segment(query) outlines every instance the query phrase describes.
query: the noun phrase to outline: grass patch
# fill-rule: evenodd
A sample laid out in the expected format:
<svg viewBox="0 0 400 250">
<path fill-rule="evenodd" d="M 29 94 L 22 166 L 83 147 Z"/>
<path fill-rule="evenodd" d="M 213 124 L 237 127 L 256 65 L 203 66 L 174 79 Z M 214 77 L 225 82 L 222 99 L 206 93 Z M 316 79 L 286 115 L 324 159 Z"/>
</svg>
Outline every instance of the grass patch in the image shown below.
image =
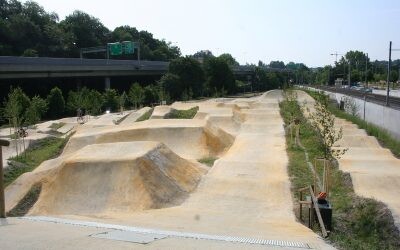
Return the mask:
<svg viewBox="0 0 400 250">
<path fill-rule="evenodd" d="M 32 171 L 44 161 L 53 158 L 57 157 L 62 151 L 68 139 L 69 138 L 58 138 L 52 137 L 39 140 L 33 145 L 26 150 L 26 158 L 24 153 L 17 157 L 12 157 L 10 160 L 24 164 L 27 167 L 17 167 L 11 166 L 6 169 L 4 176 L 4 182 L 5 186 L 7 186 L 24 173 Z"/>
<path fill-rule="evenodd" d="M 382 147 L 389 149 L 397 158 L 400 158 L 400 141 L 392 137 L 388 131 L 373 124 L 369 123 L 358 117 L 347 113 L 345 111 L 341 110 L 335 105 L 331 104 L 328 109 L 337 117 L 344 119 L 353 123 L 357 125 L 360 129 L 364 129 L 368 135 L 373 136 L 378 140 Z M 307 90 L 306 92 L 315 99 L 320 94 L 314 91 Z"/>
<path fill-rule="evenodd" d="M 120 118 L 116 121 L 114 122 L 116 126 L 117 125 L 118 125 L 127 118 L 130 114 L 129 112 L 128 114 L 127 114 Z"/>
<path fill-rule="evenodd" d="M 7 216 L 12 217 L 22 216 L 26 215 L 38 199 L 41 191 L 41 184 L 35 184 L 30 190 L 18 203 L 18 204 L 7 213 Z"/>
<path fill-rule="evenodd" d="M 164 119 L 193 119 L 194 117 L 197 113 L 199 109 L 199 107 L 197 106 L 187 110 L 183 110 L 171 109 L 171 111 L 167 114 L 165 115 Z"/>
<path fill-rule="evenodd" d="M 154 108 L 152 108 L 146 112 L 135 121 L 137 122 L 144 121 L 149 119 L 151 116 L 154 110 Z"/>
<path fill-rule="evenodd" d="M 389 209 L 382 203 L 372 199 L 358 197 L 354 192 L 350 176 L 340 171 L 336 163 L 331 170 L 332 175 L 331 178 L 332 183 L 330 201 L 333 206 L 333 230 L 329 236 L 328 241 L 336 247 L 340 249 L 400 249 L 400 235 L 398 230 L 394 224 L 392 216 Z M 298 197 L 298 189 L 309 185 L 313 183 L 312 174 L 306 163 L 305 157 L 303 151 L 292 142 L 288 133 L 286 137 L 289 160 L 289 164 L 288 169 L 292 184 L 292 190 L 296 204 Z M 297 114 L 301 115 L 300 138 L 303 145 L 308 151 L 311 161 L 318 156 L 323 156 L 323 148 L 317 133 L 313 130 L 311 126 L 301 114 L 299 105 L 296 103 Z M 283 101 L 280 105 L 281 113 L 286 125 L 289 124 L 291 115 L 288 101 Z"/>
<path fill-rule="evenodd" d="M 215 164 L 213 163 L 219 158 L 213 157 L 207 157 L 200 159 L 197 161 L 210 167 L 211 167 Z"/>
<path fill-rule="evenodd" d="M 65 123 L 61 122 L 57 123 L 53 123 L 48 127 L 51 128 L 53 130 L 57 130 L 65 125 Z"/>
</svg>

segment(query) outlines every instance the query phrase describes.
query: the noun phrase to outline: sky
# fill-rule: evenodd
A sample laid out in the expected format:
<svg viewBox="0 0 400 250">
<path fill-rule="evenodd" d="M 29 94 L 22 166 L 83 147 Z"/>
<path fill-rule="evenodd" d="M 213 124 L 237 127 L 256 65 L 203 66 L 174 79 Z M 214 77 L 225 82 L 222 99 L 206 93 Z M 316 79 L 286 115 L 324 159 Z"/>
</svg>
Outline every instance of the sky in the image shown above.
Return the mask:
<svg viewBox="0 0 400 250">
<path fill-rule="evenodd" d="M 351 50 L 359 50 L 367 53 L 372 60 L 388 60 L 389 41 L 393 41 L 393 48 L 400 48 L 400 0 L 257 0 L 143 0 L 139 1 L 119 0 L 106 1 L 92 0 L 35 0 L 48 11 L 57 13 L 61 20 L 76 10 L 81 10 L 100 19 L 103 24 L 110 29 L 123 25 L 128 25 L 151 32 L 157 39 L 164 39 L 181 48 L 182 55 L 193 54 L 200 50 L 210 50 L 215 55 L 230 53 L 241 63 L 256 63 L 260 60 L 267 63 L 273 60 L 301 62 L 310 67 L 322 66 L 334 63 L 336 57 L 332 53 L 344 54 Z M 400 59 L 400 51 L 393 51 L 392 59 Z"/>
</svg>

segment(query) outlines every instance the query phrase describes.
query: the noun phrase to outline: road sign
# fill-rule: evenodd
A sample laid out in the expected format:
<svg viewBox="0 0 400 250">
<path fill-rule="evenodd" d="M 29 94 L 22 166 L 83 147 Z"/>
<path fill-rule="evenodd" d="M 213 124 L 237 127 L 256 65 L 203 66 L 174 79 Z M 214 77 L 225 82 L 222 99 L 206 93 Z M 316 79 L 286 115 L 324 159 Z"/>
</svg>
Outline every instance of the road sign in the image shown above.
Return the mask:
<svg viewBox="0 0 400 250">
<path fill-rule="evenodd" d="M 119 43 L 110 43 L 108 44 L 109 50 L 111 55 L 115 56 L 116 55 L 121 55 L 123 52 L 122 48 L 122 44 L 118 42 Z"/>
<path fill-rule="evenodd" d="M 134 54 L 135 43 L 131 41 L 124 41 L 123 43 L 122 41 L 123 53 L 126 54 Z"/>
</svg>

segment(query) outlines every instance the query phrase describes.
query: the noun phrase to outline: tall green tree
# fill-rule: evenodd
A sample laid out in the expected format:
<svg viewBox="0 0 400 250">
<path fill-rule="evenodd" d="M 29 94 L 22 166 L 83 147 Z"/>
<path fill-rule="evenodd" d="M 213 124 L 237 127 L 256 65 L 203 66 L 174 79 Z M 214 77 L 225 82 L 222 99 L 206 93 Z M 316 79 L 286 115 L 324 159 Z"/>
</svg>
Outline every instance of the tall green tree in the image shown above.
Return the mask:
<svg viewBox="0 0 400 250">
<path fill-rule="evenodd" d="M 161 86 L 162 90 L 164 90 L 172 100 L 180 100 L 185 89 L 179 76 L 171 73 L 167 73 L 160 79 L 159 83 Z"/>
<path fill-rule="evenodd" d="M 233 93 L 236 91 L 235 80 L 232 70 L 223 58 L 211 58 L 205 63 L 205 68 L 207 79 L 207 86 L 210 92 L 215 95 L 226 92 L 229 93 Z"/>
<path fill-rule="evenodd" d="M 48 96 L 47 95 L 48 111 L 48 116 L 53 119 L 57 118 L 61 118 L 64 114 L 65 108 L 65 101 L 61 91 L 58 87 L 54 87 L 50 92 Z"/>
<path fill-rule="evenodd" d="M 37 124 L 45 114 L 46 113 L 48 109 L 48 105 L 46 101 L 38 96 L 35 96 L 31 99 L 30 104 L 25 113 L 26 124 L 31 125 Z"/>
<path fill-rule="evenodd" d="M 136 82 L 137 83 L 132 84 L 130 88 L 128 93 L 129 101 L 133 104 L 135 109 L 137 109 L 143 102 L 145 97 L 144 95 L 144 91 L 140 84 Z"/>
<path fill-rule="evenodd" d="M 113 112 L 117 111 L 119 106 L 119 97 L 117 91 L 114 89 L 108 89 L 104 92 L 103 97 L 104 101 L 103 106 L 105 110 L 109 110 Z"/>
<path fill-rule="evenodd" d="M 194 97 L 202 96 L 203 92 L 203 88 L 205 79 L 203 68 L 197 60 L 187 56 L 185 57 L 181 57 L 171 61 L 169 65 L 169 73 L 173 74 L 179 77 L 181 86 L 184 91 L 186 90 L 187 92 L 192 91 Z"/>
</svg>

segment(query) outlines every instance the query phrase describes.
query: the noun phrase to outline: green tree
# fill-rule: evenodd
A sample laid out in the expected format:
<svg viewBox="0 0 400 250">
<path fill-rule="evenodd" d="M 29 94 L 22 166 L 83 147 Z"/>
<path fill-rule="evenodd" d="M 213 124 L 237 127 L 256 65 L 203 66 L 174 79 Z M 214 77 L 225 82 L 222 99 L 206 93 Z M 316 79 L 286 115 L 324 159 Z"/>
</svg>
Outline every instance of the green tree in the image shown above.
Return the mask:
<svg viewBox="0 0 400 250">
<path fill-rule="evenodd" d="M 27 124 L 32 125 L 38 123 L 45 114 L 47 112 L 48 106 L 47 102 L 43 99 L 38 96 L 34 96 L 30 101 L 30 105 L 27 109 L 25 113 L 26 121 Z"/>
<path fill-rule="evenodd" d="M 132 84 L 129 90 L 128 95 L 130 101 L 134 106 L 135 110 L 136 109 L 143 103 L 145 97 L 143 88 L 141 87 L 139 83 L 135 83 L 133 84 Z"/>
<path fill-rule="evenodd" d="M 207 79 L 207 86 L 210 92 L 215 95 L 219 95 L 224 92 L 231 93 L 235 93 L 236 89 L 234 76 L 232 70 L 229 66 L 224 59 L 218 58 L 210 58 L 206 63 L 205 68 Z"/>
<path fill-rule="evenodd" d="M 183 90 L 189 91 L 191 89 L 194 97 L 202 96 L 203 92 L 203 86 L 205 78 L 203 69 L 198 61 L 192 58 L 187 56 L 188 57 L 181 57 L 171 61 L 169 65 L 169 73 L 176 75 L 179 77 L 181 84 Z"/>
<path fill-rule="evenodd" d="M 71 33 L 75 39 L 73 42 L 75 43 L 77 48 L 90 47 L 102 45 L 106 44 L 107 40 L 107 36 L 110 35 L 110 31 L 101 23 L 99 19 L 92 16 L 84 12 L 76 10 L 71 14 L 66 17 L 60 24 L 63 30 L 67 33 Z M 78 51 L 77 49 L 73 51 L 74 55 L 78 55 Z"/>
<path fill-rule="evenodd" d="M 228 53 L 224 53 L 219 56 L 218 57 L 226 62 L 230 67 L 239 66 L 239 64 L 236 60 L 232 55 Z"/>
<path fill-rule="evenodd" d="M 159 102 L 159 94 L 157 88 L 153 85 L 149 85 L 144 88 L 144 100 L 145 104 L 150 105 L 154 104 L 155 103 Z"/>
<path fill-rule="evenodd" d="M 65 105 L 65 101 L 61 91 L 58 87 L 54 87 L 50 92 L 48 96 L 47 95 L 48 111 L 48 116 L 53 119 L 62 117 L 64 115 Z"/>
<path fill-rule="evenodd" d="M 106 109 L 104 110 L 109 110 L 113 112 L 117 111 L 119 106 L 119 97 L 117 91 L 114 89 L 108 89 L 104 92 L 103 96 L 104 100 L 103 107 Z"/>
<path fill-rule="evenodd" d="M 11 90 L 4 104 L 4 117 L 9 120 L 9 123 L 16 129 L 20 127 L 25 121 L 25 116 L 26 112 L 30 105 L 30 101 L 28 96 L 23 92 L 21 88 L 17 87 L 18 88 L 11 89 Z"/>
<path fill-rule="evenodd" d="M 179 100 L 182 96 L 182 94 L 185 90 L 182 83 L 180 78 L 176 75 L 175 74 L 167 73 L 160 79 L 159 83 L 161 86 L 172 100 Z"/>
<path fill-rule="evenodd" d="M 119 97 L 119 105 L 120 107 L 122 113 L 127 106 L 128 102 L 128 97 L 125 91 L 123 91 L 123 92 Z"/>
<path fill-rule="evenodd" d="M 280 69 L 284 69 L 285 67 L 285 66 L 284 62 L 280 61 L 271 61 L 269 65 L 271 68 Z"/>
</svg>

